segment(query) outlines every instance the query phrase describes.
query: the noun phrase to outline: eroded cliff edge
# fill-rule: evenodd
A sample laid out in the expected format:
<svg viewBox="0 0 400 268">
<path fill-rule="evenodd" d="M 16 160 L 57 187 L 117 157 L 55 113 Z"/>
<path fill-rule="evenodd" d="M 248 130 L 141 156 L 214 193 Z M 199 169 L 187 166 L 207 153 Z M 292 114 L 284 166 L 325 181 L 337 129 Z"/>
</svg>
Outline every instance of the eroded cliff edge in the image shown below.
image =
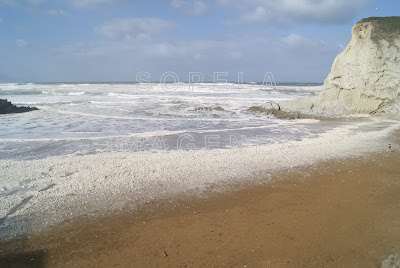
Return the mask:
<svg viewBox="0 0 400 268">
<path fill-rule="evenodd" d="M 306 117 L 329 118 L 360 114 L 370 114 L 400 120 L 400 17 L 373 17 L 360 20 L 352 29 L 352 39 L 344 51 L 336 57 L 330 73 L 324 82 L 322 93 L 314 98 L 301 98 L 289 101 L 283 101 L 278 104 L 268 103 L 258 108 L 262 111 L 273 114 L 279 117 L 299 118 Z"/>
</svg>

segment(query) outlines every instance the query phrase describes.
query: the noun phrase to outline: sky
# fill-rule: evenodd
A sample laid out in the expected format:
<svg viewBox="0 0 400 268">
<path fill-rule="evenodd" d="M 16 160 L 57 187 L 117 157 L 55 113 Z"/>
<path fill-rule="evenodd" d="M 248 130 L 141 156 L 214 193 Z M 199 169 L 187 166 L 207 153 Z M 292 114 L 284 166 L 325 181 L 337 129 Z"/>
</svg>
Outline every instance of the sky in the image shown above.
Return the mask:
<svg viewBox="0 0 400 268">
<path fill-rule="evenodd" d="M 227 72 L 228 81 L 236 81 L 239 71 L 243 73 L 244 81 L 263 81 L 266 73 L 271 71 L 278 82 L 323 82 L 330 70 L 335 57 L 344 50 L 351 38 L 351 27 L 363 17 L 400 15 L 400 1 L 394 0 L 198 0 L 0 0 L 0 82 L 135 82 L 138 72 L 148 72 L 151 81 L 159 81 L 164 72 L 175 72 L 181 81 L 187 81 L 190 72 L 202 72 L 206 81 L 212 81 L 214 72 Z"/>
</svg>

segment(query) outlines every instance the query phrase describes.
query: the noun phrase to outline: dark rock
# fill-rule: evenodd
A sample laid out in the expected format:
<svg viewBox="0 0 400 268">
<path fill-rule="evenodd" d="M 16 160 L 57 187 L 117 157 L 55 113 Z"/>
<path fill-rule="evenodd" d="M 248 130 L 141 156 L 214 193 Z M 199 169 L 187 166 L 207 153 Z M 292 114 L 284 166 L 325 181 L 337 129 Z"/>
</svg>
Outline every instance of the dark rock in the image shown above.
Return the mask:
<svg viewBox="0 0 400 268">
<path fill-rule="evenodd" d="M 38 108 L 34 107 L 23 107 L 25 106 L 18 107 L 14 105 L 10 102 L 6 100 L 0 99 L 0 114 L 20 113 L 36 110 L 38 110 Z"/>
</svg>

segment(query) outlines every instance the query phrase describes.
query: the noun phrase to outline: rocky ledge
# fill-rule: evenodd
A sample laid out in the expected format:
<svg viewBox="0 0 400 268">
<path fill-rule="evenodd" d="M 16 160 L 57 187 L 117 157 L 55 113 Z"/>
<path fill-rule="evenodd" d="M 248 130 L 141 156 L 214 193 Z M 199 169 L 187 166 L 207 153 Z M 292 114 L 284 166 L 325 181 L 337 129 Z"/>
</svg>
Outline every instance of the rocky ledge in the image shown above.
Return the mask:
<svg viewBox="0 0 400 268">
<path fill-rule="evenodd" d="M 6 100 L 0 99 L 0 114 L 20 113 L 36 110 L 38 110 L 38 108 L 34 107 L 27 107 L 21 106 L 23 107 L 18 107 L 14 105 L 10 102 Z"/>
</svg>

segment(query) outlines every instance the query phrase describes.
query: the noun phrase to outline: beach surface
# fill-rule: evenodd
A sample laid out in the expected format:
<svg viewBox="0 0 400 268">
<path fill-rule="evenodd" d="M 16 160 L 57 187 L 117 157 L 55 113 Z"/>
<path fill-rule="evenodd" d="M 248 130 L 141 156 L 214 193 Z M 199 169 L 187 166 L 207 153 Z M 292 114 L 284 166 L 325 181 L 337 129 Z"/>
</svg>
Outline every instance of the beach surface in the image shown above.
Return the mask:
<svg viewBox="0 0 400 268">
<path fill-rule="evenodd" d="M 237 267 L 378 267 L 387 256 L 400 251 L 400 152 L 396 151 L 389 153 L 383 148 L 382 152 L 325 161 L 304 167 L 274 173 L 265 183 L 245 185 L 241 183 L 222 193 L 216 193 L 211 190 L 200 197 L 185 195 L 151 201 L 132 211 L 123 211 L 110 216 L 92 218 L 84 217 L 64 222 L 44 231 L 4 242 L 0 248 L 0 266 L 6 267 L 11 264 L 33 267 L 210 267 L 218 266 Z M 399 135 L 391 136 L 395 148 L 399 143 Z"/>
</svg>

